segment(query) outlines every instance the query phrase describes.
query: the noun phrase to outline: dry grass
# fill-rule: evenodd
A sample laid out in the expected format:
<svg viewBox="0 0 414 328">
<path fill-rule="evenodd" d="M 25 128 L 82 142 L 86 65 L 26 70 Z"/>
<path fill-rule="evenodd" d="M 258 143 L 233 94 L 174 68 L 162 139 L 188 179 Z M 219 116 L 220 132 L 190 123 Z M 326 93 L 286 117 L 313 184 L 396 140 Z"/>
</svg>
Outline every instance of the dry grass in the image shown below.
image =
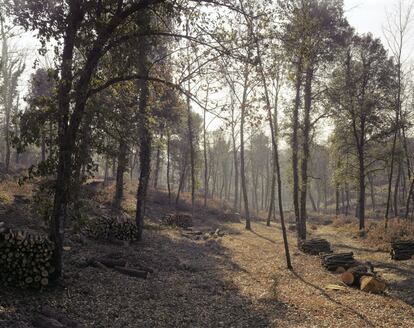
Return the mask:
<svg viewBox="0 0 414 328">
<path fill-rule="evenodd" d="M 376 246 L 380 248 L 389 251 L 389 246 L 391 241 L 399 240 L 403 240 L 414 239 L 414 223 L 410 221 L 399 219 L 394 218 L 389 221 L 387 230 L 385 227 L 384 222 L 373 222 L 369 223 L 367 237 L 365 241 L 368 245 Z"/>
</svg>

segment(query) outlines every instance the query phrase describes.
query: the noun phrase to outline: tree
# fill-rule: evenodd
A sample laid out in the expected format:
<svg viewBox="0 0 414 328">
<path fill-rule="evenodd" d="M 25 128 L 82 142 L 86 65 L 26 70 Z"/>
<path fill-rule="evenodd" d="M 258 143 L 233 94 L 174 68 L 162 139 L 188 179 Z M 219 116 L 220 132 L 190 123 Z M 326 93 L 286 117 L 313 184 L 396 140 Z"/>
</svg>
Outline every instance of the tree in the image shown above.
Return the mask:
<svg viewBox="0 0 414 328">
<path fill-rule="evenodd" d="M 369 158 L 369 151 L 375 143 L 387 137 L 390 131 L 386 118 L 389 110 L 393 106 L 390 97 L 395 89 L 394 76 L 394 65 L 388 57 L 386 51 L 378 39 L 373 39 L 371 35 L 359 36 L 355 35 L 351 38 L 344 52 L 342 62 L 335 72 L 331 95 L 335 105 L 335 113 L 338 124 L 344 126 L 344 131 L 352 131 L 353 152 L 357 160 L 359 189 L 358 208 L 359 226 L 360 230 L 365 230 L 365 194 L 367 169 L 370 165 Z"/>
</svg>

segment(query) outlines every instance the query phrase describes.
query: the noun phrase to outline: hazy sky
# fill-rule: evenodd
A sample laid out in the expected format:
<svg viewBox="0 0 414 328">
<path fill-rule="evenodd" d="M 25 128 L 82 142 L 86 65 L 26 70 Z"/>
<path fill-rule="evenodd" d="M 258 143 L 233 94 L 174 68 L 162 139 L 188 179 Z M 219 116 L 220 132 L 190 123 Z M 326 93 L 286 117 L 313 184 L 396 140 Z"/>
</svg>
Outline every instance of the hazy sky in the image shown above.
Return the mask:
<svg viewBox="0 0 414 328">
<path fill-rule="evenodd" d="M 396 4 L 400 0 L 344 0 L 345 6 L 345 14 L 349 21 L 351 25 L 355 27 L 358 32 L 362 33 L 371 32 L 378 37 L 382 37 L 382 26 L 386 21 L 386 8 L 389 9 Z"/>
</svg>

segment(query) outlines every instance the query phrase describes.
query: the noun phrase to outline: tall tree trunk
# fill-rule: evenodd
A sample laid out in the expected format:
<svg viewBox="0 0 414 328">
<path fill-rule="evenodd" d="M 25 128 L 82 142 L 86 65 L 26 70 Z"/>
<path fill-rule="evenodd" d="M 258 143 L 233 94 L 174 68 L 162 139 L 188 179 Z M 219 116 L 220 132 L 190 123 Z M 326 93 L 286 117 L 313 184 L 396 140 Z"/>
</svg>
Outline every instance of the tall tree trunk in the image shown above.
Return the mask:
<svg viewBox="0 0 414 328">
<path fill-rule="evenodd" d="M 233 145 L 232 144 L 233 152 L 233 162 L 235 174 L 234 183 L 234 197 L 233 210 L 236 211 L 238 210 L 239 198 L 239 167 L 237 149 L 236 144 L 236 140 L 234 124 L 234 118 L 232 118 L 232 141 Z M 232 117 L 234 116 L 234 107 L 232 110 Z"/>
<path fill-rule="evenodd" d="M 393 174 L 395 157 L 396 141 L 397 141 L 398 129 L 396 125 L 396 131 L 394 132 L 392 148 L 391 153 L 391 159 L 390 170 L 388 178 L 387 199 L 385 217 L 385 227 L 387 230 L 388 224 L 389 216 L 391 201 L 391 194 L 392 186 Z M 396 113 L 396 124 L 398 124 L 398 113 Z"/>
<path fill-rule="evenodd" d="M 340 201 L 339 196 L 340 196 L 339 192 L 340 194 L 339 188 L 339 184 L 337 183 L 335 187 L 335 202 L 336 206 L 335 209 L 335 213 L 336 217 L 338 217 L 340 213 L 340 210 L 339 205 Z"/>
<path fill-rule="evenodd" d="M 170 172 L 170 150 L 171 136 L 168 130 L 167 133 L 167 185 L 168 193 L 169 205 L 171 205 L 171 189 Z"/>
<path fill-rule="evenodd" d="M 309 196 L 310 201 L 311 199 L 311 204 L 314 212 L 318 212 L 318 208 L 317 207 L 314 199 L 313 196 L 311 189 L 310 188 L 308 192 Z"/>
<path fill-rule="evenodd" d="M 104 173 L 104 186 L 107 186 L 108 185 L 109 169 L 109 156 L 107 155 L 105 155 Z"/>
<path fill-rule="evenodd" d="M 141 79 L 136 82 L 136 85 L 139 91 L 138 113 L 141 120 L 139 160 L 140 166 L 140 172 L 137 193 L 136 214 L 135 219 L 138 230 L 138 240 L 142 239 L 144 223 L 147 192 L 150 178 L 151 164 L 152 142 L 150 111 L 148 103 L 149 95 L 149 84 L 148 79 L 150 67 L 149 57 L 150 45 L 148 38 L 142 37 L 139 43 L 139 48 L 137 61 L 139 73 L 146 79 Z M 149 12 L 143 14 L 143 25 L 145 29 L 149 28 L 150 22 Z"/>
<path fill-rule="evenodd" d="M 347 182 L 345 186 L 346 190 L 345 192 L 346 194 L 346 203 L 345 216 L 348 216 L 349 215 L 350 205 L 350 195 L 349 186 Z"/>
<path fill-rule="evenodd" d="M 248 194 L 246 177 L 245 162 L 245 156 L 244 131 L 246 111 L 247 91 L 248 78 L 249 74 L 248 72 L 249 68 L 248 69 L 248 64 L 246 64 L 244 76 L 244 84 L 243 101 L 241 105 L 241 109 L 240 132 L 240 157 L 241 181 L 243 196 L 244 208 L 244 212 L 246 220 L 245 228 L 248 230 L 251 230 L 250 215 L 249 211 Z"/>
<path fill-rule="evenodd" d="M 293 190 L 293 202 L 296 221 L 296 225 L 298 228 L 298 232 L 297 236 L 299 241 L 303 235 L 302 228 L 300 221 L 299 194 L 299 155 L 299 145 L 298 141 L 299 123 L 299 116 L 300 100 L 302 81 L 302 73 L 303 67 L 302 58 L 301 57 L 296 65 L 295 90 L 296 94 L 294 104 L 292 116 L 292 135 L 291 139 L 292 161 Z"/>
<path fill-rule="evenodd" d="M 374 180 L 372 176 L 372 174 L 368 174 L 367 176 L 370 184 L 370 191 L 371 197 L 372 209 L 375 213 L 376 204 L 375 197 Z"/>
<path fill-rule="evenodd" d="M 175 201 L 175 206 L 177 207 L 179 203 L 180 197 L 181 192 L 184 186 L 186 176 L 187 164 L 187 160 L 186 157 L 184 163 L 180 177 L 179 182 L 177 193 Z"/>
<path fill-rule="evenodd" d="M 359 229 L 364 231 L 365 227 L 365 168 L 364 157 L 363 153 L 359 153 L 359 197 L 358 207 Z"/>
<path fill-rule="evenodd" d="M 195 189 L 196 185 L 195 168 L 195 157 L 194 142 L 193 131 L 192 114 L 191 109 L 190 98 L 191 97 L 187 96 L 187 116 L 188 114 L 187 120 L 189 136 L 190 161 L 191 179 L 191 212 L 192 216 L 194 216 L 195 204 Z M 186 91 L 190 92 L 190 85 L 188 81 L 188 90 Z"/>
<path fill-rule="evenodd" d="M 44 129 L 42 127 L 41 132 L 41 160 L 43 163 L 46 159 L 46 138 Z"/>
<path fill-rule="evenodd" d="M 117 209 L 121 209 L 121 206 L 124 194 L 124 174 L 127 168 L 128 154 L 128 146 L 127 141 L 121 138 L 118 151 L 118 164 L 116 178 L 116 184 L 114 202 L 114 207 Z"/>
<path fill-rule="evenodd" d="M 69 112 L 70 108 L 70 92 L 72 88 L 73 79 L 72 70 L 73 55 L 75 43 L 75 38 L 81 22 L 83 18 L 81 10 L 80 1 L 71 1 L 69 4 L 69 11 L 66 32 L 63 41 L 62 63 L 60 69 L 61 78 L 59 82 L 58 91 L 58 106 L 59 120 L 58 143 L 59 147 L 57 168 L 55 190 L 53 210 L 51 217 L 50 230 L 50 238 L 55 245 L 52 257 L 52 264 L 55 269 L 50 279 L 56 279 L 62 276 L 62 251 L 64 236 L 64 222 L 66 214 L 66 207 L 70 183 L 71 167 L 71 157 L 72 151 L 67 133 Z"/>
<path fill-rule="evenodd" d="M 207 201 L 209 189 L 208 176 L 208 166 L 207 145 L 207 136 L 206 115 L 206 108 L 205 108 L 203 113 L 203 145 L 204 165 L 204 206 L 206 209 L 207 205 Z M 207 87 L 205 103 L 205 107 L 206 107 L 207 107 L 209 94 L 209 85 L 208 83 Z"/>
<path fill-rule="evenodd" d="M 159 143 L 157 147 L 156 158 L 156 162 L 154 176 L 154 189 L 157 190 L 158 188 L 159 173 L 161 164 L 161 144 L 163 140 L 163 133 L 161 133 Z"/>
<path fill-rule="evenodd" d="M 279 161 L 278 140 L 279 136 L 278 121 L 278 114 L 277 110 L 279 86 L 280 78 L 280 70 L 277 76 L 275 109 L 274 114 L 274 120 L 273 122 L 269 93 L 268 91 L 266 78 L 262 61 L 261 56 L 260 46 L 257 37 L 255 37 L 256 48 L 257 52 L 257 56 L 259 59 L 259 64 L 262 81 L 265 94 L 269 125 L 270 127 L 273 152 L 273 160 L 276 164 L 276 172 L 277 180 L 278 196 L 279 212 L 281 224 L 282 231 L 282 235 L 284 243 L 285 254 L 287 267 L 290 271 L 293 269 L 290 256 L 287 234 L 284 217 L 282 194 L 282 187 L 280 167 Z"/>
<path fill-rule="evenodd" d="M 310 155 L 310 141 L 311 119 L 310 115 L 312 103 L 312 90 L 313 72 L 313 68 L 311 67 L 306 69 L 305 90 L 305 104 L 304 108 L 305 112 L 304 117 L 302 144 L 301 174 L 300 202 L 300 229 L 298 229 L 300 239 L 306 239 L 307 204 L 308 175 L 308 162 Z"/>
<path fill-rule="evenodd" d="M 396 178 L 394 190 L 394 217 L 399 217 L 399 204 L 398 200 L 399 188 L 401 176 L 401 172 L 402 166 L 400 161 L 398 164 L 398 166 Z"/>
<path fill-rule="evenodd" d="M 276 186 L 277 174 L 276 169 L 277 171 L 276 163 L 273 158 L 272 165 L 272 176 L 271 181 L 270 200 L 267 219 L 266 225 L 269 226 L 271 221 L 272 214 L 275 210 L 275 198 Z M 274 146 L 272 143 L 272 149 L 273 153 L 275 151 Z"/>
</svg>

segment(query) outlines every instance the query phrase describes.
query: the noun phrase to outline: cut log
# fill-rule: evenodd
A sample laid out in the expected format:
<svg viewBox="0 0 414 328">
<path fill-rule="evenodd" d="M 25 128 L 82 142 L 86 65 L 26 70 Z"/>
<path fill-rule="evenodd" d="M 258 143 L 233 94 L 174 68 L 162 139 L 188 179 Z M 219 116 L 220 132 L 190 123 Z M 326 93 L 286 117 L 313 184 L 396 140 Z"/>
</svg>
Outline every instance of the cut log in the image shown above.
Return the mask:
<svg viewBox="0 0 414 328">
<path fill-rule="evenodd" d="M 323 239 L 311 239 L 309 240 L 304 240 L 300 241 L 299 245 L 299 249 L 303 252 L 307 254 L 315 255 L 319 255 L 321 253 L 330 253 L 331 251 L 330 243 L 327 240 Z"/>
<path fill-rule="evenodd" d="M 412 241 L 396 241 L 391 243 L 391 258 L 394 260 L 408 260 L 414 257 L 414 241 L 410 240 Z"/>
<path fill-rule="evenodd" d="M 343 282 L 349 286 L 355 286 L 359 287 L 360 282 L 360 278 L 363 276 L 374 276 L 374 274 L 369 266 L 368 266 L 361 264 L 350 268 L 340 276 Z"/>
<path fill-rule="evenodd" d="M 379 293 L 383 292 L 386 288 L 386 286 L 385 282 L 373 276 L 362 276 L 360 280 L 360 290 L 366 292 L 375 293 Z"/>
<path fill-rule="evenodd" d="M 148 272 L 146 271 L 139 270 L 132 268 L 128 268 L 116 266 L 113 269 L 118 272 L 125 275 L 138 278 L 147 279 L 148 275 Z"/>
<path fill-rule="evenodd" d="M 345 268 L 340 266 L 341 267 L 338 267 L 335 271 L 335 273 L 340 274 L 344 273 L 345 272 L 346 272 Z"/>
<path fill-rule="evenodd" d="M 351 271 L 347 271 L 343 273 L 342 273 L 341 277 L 342 283 L 343 281 L 346 285 L 351 286 L 353 285 L 355 280 L 354 276 Z"/>
</svg>

